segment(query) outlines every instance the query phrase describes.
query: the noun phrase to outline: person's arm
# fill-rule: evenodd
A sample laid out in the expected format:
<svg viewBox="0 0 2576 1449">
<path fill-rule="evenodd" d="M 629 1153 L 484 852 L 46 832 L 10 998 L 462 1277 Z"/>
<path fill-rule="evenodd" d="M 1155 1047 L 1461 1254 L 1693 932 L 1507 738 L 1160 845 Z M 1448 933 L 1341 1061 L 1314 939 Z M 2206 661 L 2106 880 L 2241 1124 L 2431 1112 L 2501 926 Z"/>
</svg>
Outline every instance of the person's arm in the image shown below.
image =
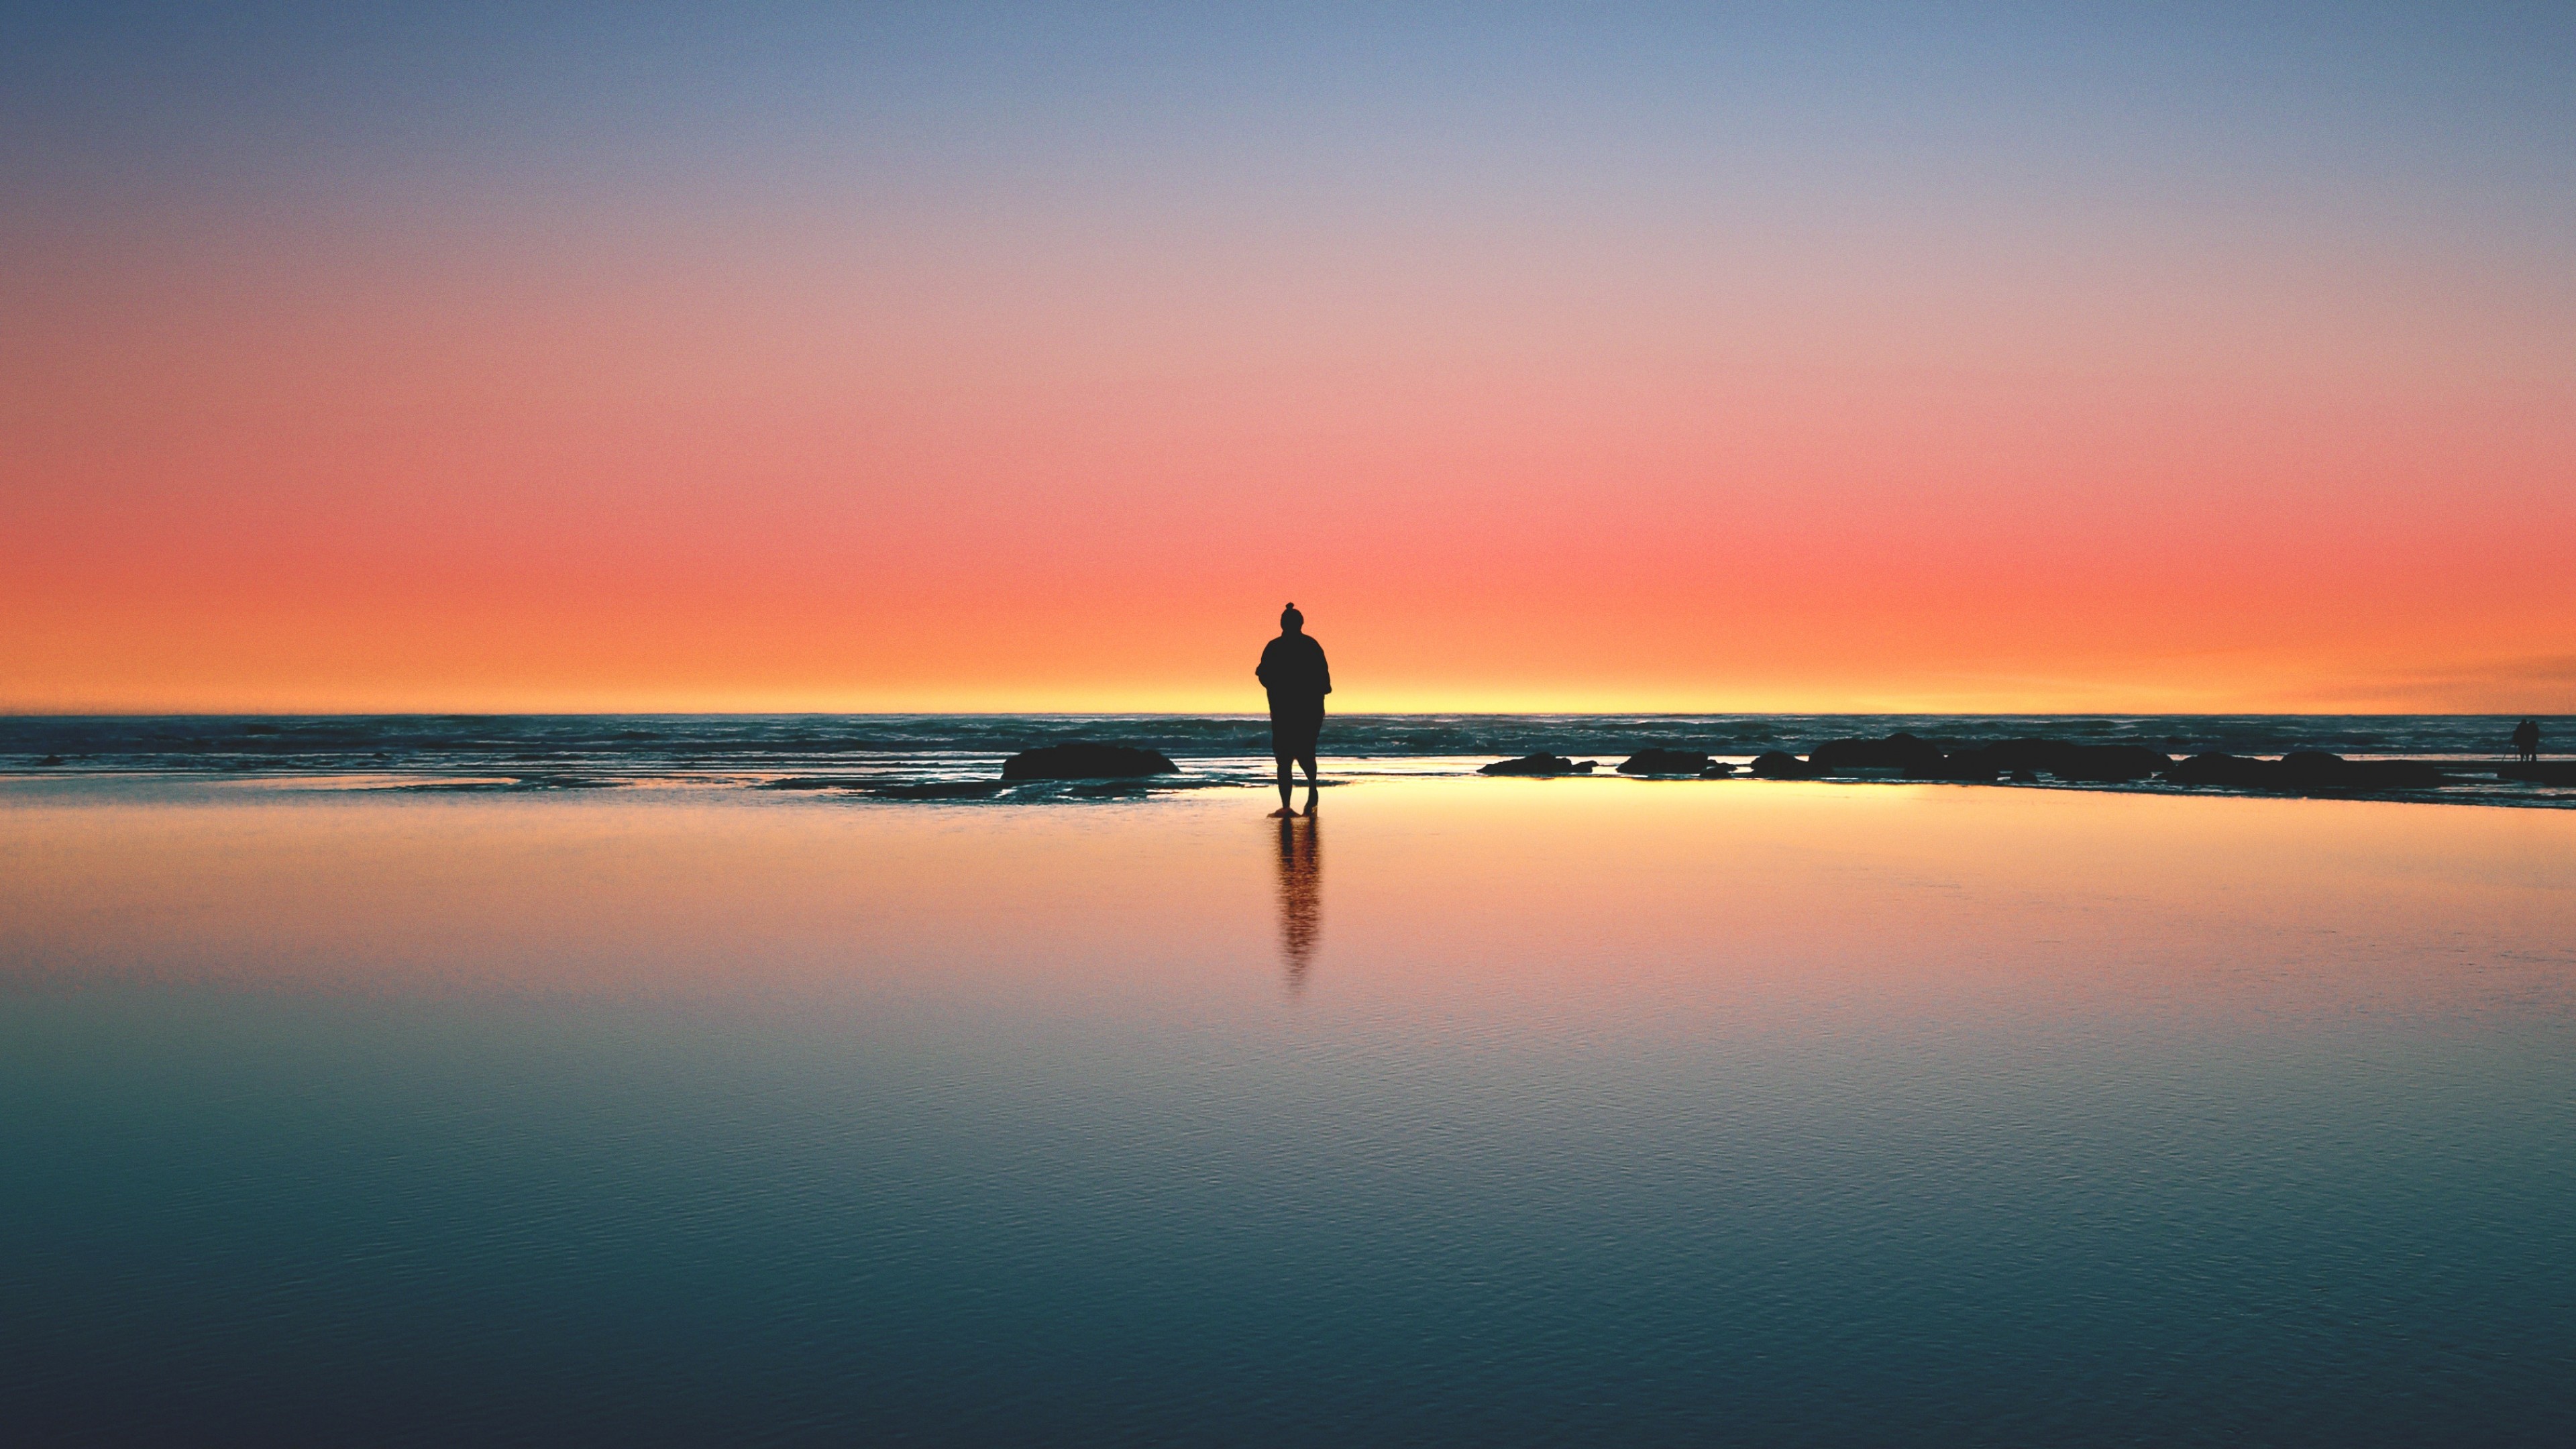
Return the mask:
<svg viewBox="0 0 2576 1449">
<path fill-rule="evenodd" d="M 1272 667 L 1275 644 L 1265 646 L 1255 672 L 1257 680 L 1267 687 L 1269 683 L 1269 674 Z"/>
<path fill-rule="evenodd" d="M 1328 695 L 1333 692 L 1328 662 L 1321 646 L 1319 642 L 1315 646 L 1315 661 L 1321 685 L 1321 694 Z"/>
</svg>

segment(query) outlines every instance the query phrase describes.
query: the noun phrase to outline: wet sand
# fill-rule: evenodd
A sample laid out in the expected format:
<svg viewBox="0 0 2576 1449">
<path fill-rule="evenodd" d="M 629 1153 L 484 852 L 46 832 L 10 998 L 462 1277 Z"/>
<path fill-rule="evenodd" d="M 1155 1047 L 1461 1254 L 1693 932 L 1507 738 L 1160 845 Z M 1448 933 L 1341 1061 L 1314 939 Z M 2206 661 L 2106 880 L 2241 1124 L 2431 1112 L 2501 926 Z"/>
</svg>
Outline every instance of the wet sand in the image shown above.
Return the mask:
<svg viewBox="0 0 2576 1449">
<path fill-rule="evenodd" d="M 0 785 L 0 1062 L 5 1395 L 36 1433 L 172 1434 L 205 1422 L 421 1443 L 468 1438 L 1390 1439 L 2099 1438 L 2546 1442 L 2576 1425 L 2576 813 L 2384 803 L 1792 782 L 1730 785 L 1363 778 L 1286 823 L 1258 788 L 1039 806 L 914 804 L 685 787 L 491 797 L 175 781 Z"/>
</svg>

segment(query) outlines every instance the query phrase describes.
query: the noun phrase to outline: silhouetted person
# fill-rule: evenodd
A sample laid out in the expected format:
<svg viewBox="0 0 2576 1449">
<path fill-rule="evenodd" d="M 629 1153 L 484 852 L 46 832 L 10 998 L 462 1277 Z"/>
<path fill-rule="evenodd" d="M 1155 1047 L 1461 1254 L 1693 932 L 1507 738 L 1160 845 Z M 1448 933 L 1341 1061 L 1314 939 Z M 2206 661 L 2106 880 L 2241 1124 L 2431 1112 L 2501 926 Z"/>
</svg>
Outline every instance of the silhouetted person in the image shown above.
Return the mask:
<svg viewBox="0 0 2576 1449">
<path fill-rule="evenodd" d="M 2518 753 L 2519 759 L 2524 762 L 2536 762 L 2540 731 L 2535 720 L 2526 718 L 2519 723 L 2511 735 L 2511 742 Z"/>
<path fill-rule="evenodd" d="M 1281 614 L 1281 634 L 1265 647 L 1255 673 L 1268 692 L 1281 809 L 1274 814 L 1279 817 L 1292 816 L 1292 762 L 1302 766 L 1308 781 L 1307 813 L 1312 814 L 1316 805 L 1317 742 L 1324 714 L 1324 699 L 1332 690 L 1327 660 L 1319 642 L 1303 633 L 1303 616 L 1291 602 Z"/>
<path fill-rule="evenodd" d="M 1278 825 L 1278 898 L 1281 947 L 1287 970 L 1288 987 L 1292 994 L 1301 992 L 1320 934 L 1320 819 L 1313 818 L 1297 821 L 1281 816 Z"/>
</svg>

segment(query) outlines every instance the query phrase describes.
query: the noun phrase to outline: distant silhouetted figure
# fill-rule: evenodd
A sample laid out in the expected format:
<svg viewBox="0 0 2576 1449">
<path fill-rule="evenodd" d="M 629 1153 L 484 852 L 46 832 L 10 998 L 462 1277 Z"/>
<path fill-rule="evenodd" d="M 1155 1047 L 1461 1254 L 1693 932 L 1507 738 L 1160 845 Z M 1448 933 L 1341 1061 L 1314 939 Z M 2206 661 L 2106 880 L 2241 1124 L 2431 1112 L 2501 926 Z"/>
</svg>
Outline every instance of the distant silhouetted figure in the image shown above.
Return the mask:
<svg viewBox="0 0 2576 1449">
<path fill-rule="evenodd" d="M 2511 742 L 2518 753 L 2519 759 L 2524 762 L 2536 762 L 2540 731 L 2535 720 L 2526 718 L 2520 722 L 2511 735 Z"/>
<path fill-rule="evenodd" d="M 1327 660 L 1319 642 L 1303 633 L 1303 616 L 1291 602 L 1281 614 L 1281 634 L 1265 647 L 1255 673 L 1268 691 L 1281 808 L 1275 816 L 1292 816 L 1292 762 L 1302 766 L 1308 781 L 1307 813 L 1312 815 L 1316 806 L 1317 741 L 1324 714 L 1324 699 L 1332 690 Z"/>
</svg>

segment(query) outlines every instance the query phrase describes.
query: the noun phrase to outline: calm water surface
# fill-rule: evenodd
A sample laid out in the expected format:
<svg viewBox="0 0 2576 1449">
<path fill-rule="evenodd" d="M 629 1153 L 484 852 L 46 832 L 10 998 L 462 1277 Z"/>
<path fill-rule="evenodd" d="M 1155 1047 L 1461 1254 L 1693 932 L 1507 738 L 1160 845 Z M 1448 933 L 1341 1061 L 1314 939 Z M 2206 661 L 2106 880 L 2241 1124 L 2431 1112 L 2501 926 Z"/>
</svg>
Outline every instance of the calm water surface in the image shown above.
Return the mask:
<svg viewBox="0 0 2576 1449">
<path fill-rule="evenodd" d="M 1994 1442 L 2565 1443 L 2576 1439 L 2576 813 L 2415 805 L 1909 787 L 1375 779 L 1326 793 L 1323 820 L 1280 826 L 1254 790 L 1045 807 L 896 805 L 678 788 L 582 796 L 389 796 L 262 781 L 14 781 L 0 792 L 0 1410 L 24 1440 L 270 1438 L 362 1442 Z"/>
</svg>

